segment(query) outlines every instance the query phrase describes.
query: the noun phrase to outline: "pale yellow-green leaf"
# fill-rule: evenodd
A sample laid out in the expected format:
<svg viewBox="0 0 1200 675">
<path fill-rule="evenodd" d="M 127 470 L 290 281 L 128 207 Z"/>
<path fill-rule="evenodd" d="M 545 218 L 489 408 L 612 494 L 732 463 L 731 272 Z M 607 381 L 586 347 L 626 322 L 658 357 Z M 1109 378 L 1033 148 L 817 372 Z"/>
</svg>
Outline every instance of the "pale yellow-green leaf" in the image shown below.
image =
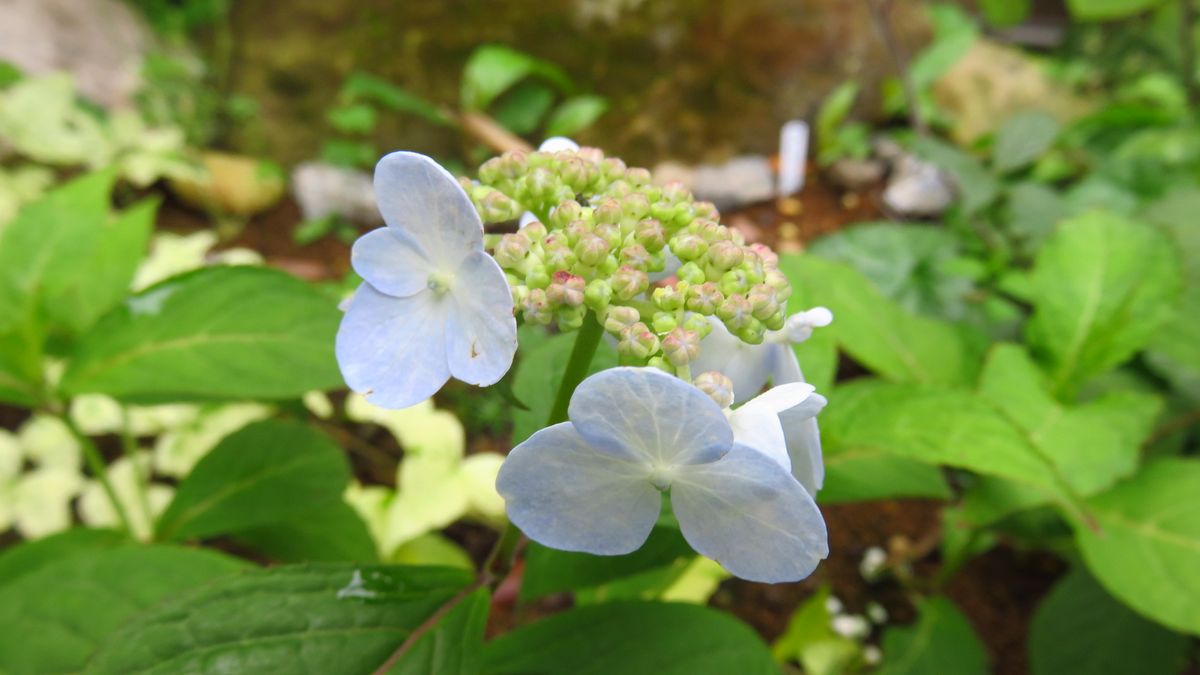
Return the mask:
<svg viewBox="0 0 1200 675">
<path fill-rule="evenodd" d="M 159 473 L 177 478 L 187 475 L 196 464 L 225 437 L 251 423 L 271 416 L 274 411 L 270 406 L 254 403 L 244 403 L 220 406 L 203 412 L 188 423 L 174 428 L 158 438 L 154 450 L 154 466 Z"/>
<path fill-rule="evenodd" d="M 71 500 L 80 493 L 84 482 L 82 475 L 76 470 L 57 468 L 38 468 L 24 474 L 16 483 L 12 508 L 16 529 L 25 539 L 35 539 L 67 529 L 72 525 Z"/>
<path fill-rule="evenodd" d="M 39 467 L 59 469 L 77 472 L 81 464 L 82 451 L 79 443 L 65 423 L 61 419 L 48 415 L 36 415 L 25 423 L 18 432 L 19 440 L 26 457 L 36 463 Z"/>
</svg>

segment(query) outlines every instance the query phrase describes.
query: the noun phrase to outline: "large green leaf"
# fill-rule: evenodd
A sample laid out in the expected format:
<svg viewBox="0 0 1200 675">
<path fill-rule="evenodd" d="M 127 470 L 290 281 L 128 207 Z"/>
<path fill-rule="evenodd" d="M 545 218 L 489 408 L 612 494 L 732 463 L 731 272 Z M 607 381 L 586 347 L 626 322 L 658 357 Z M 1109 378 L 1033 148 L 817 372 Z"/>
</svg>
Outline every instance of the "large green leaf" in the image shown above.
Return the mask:
<svg viewBox="0 0 1200 675">
<path fill-rule="evenodd" d="M 1035 352 L 1048 366 L 1053 387 L 1059 393 L 1073 391 L 1079 384 L 1127 360 L 1153 338 L 1157 330 L 1173 315 L 1181 284 L 1178 256 L 1169 239 L 1155 228 L 1101 212 L 1090 212 L 1065 221 L 1039 252 L 1032 277 L 1035 311 L 1026 331 Z"/>
<path fill-rule="evenodd" d="M 483 642 L 490 606 L 490 593 L 485 589 L 478 589 L 439 620 L 435 628 L 420 638 L 394 667 L 387 671 L 389 675 L 478 675 L 481 667 Z"/>
<path fill-rule="evenodd" d="M 544 338 L 537 327 L 524 328 L 520 342 L 520 355 L 513 381 L 512 393 L 527 407 L 523 410 L 514 408 L 512 442 L 514 446 L 544 427 L 556 397 L 562 374 L 569 360 L 578 333 L 570 333 Z M 589 369 L 589 374 L 618 365 L 615 350 L 603 339 L 598 346 Z M 526 340 L 526 334 L 535 339 Z"/>
<path fill-rule="evenodd" d="M 552 113 L 546 124 L 545 136 L 568 136 L 573 135 L 589 127 L 608 110 L 609 105 L 607 99 L 594 95 L 580 95 L 566 100 Z"/>
<path fill-rule="evenodd" d="M 135 672 L 146 675 L 188 672 L 367 673 L 380 666 L 413 630 L 471 581 L 469 572 L 444 568 L 331 565 L 304 565 L 259 570 L 218 581 L 186 594 L 176 596 L 131 620 L 107 638 L 88 665 L 86 673 L 122 675 Z"/>
<path fill-rule="evenodd" d="M 111 645 L 110 634 L 132 617 L 167 597 L 201 585 L 214 579 L 234 574 L 245 567 L 245 563 L 214 552 L 173 547 L 130 545 L 71 555 L 59 561 L 43 565 L 0 588 L 0 671 L 17 675 L 23 673 L 67 673 L 81 670 L 94 650 L 104 644 Z"/>
<path fill-rule="evenodd" d="M 932 597 L 921 603 L 916 625 L 909 627 L 891 627 L 886 630 L 883 637 L 884 664 L 877 672 L 881 675 L 924 675 L 945 674 L 964 675 L 983 674 L 987 672 L 986 651 L 967 620 L 950 600 L 940 597 Z"/>
<path fill-rule="evenodd" d="M 299 422 L 265 421 L 250 425 L 227 437 L 200 461 L 178 487 L 174 499 L 159 520 L 157 531 L 159 538 L 180 540 L 224 534 L 287 521 L 308 511 L 337 507 L 350 474 L 343 452 L 322 434 Z"/>
<path fill-rule="evenodd" d="M 595 675 L 617 673 L 632 675 L 779 674 L 767 647 L 751 629 L 730 616 L 697 605 L 647 602 L 614 602 L 574 609 L 502 635 L 485 646 L 483 672 L 492 675 L 511 675 L 535 673 L 571 673 L 575 675 Z"/>
<path fill-rule="evenodd" d="M 1089 500 L 1096 527 L 1081 522 L 1076 528 L 1076 538 L 1088 566 L 1099 581 L 1116 597 L 1140 613 L 1177 630 L 1200 635 L 1200 550 L 1200 460 L 1171 458 L 1159 460 L 1148 465 L 1134 477 Z"/>
<path fill-rule="evenodd" d="M 79 553 L 109 548 L 128 542 L 127 536 L 114 530 L 107 530 L 83 528 L 74 528 L 51 536 L 13 546 L 0 553 L 0 586 L 11 584 L 23 575 L 37 570 L 46 565 Z"/>
<path fill-rule="evenodd" d="M 286 563 L 313 562 L 379 562 L 375 543 L 368 529 L 356 511 L 342 501 L 324 501 L 319 508 L 302 510 L 284 521 L 237 531 L 233 537 L 249 547 L 268 555 L 274 560 Z"/>
<path fill-rule="evenodd" d="M 1067 0 L 1067 5 L 1075 18 L 1082 20 L 1108 20 L 1119 19 L 1143 12 L 1163 4 L 1164 0 Z"/>
<path fill-rule="evenodd" d="M 592 587 L 653 569 L 669 566 L 681 558 L 693 556 L 693 552 L 682 536 L 678 528 L 666 525 L 660 525 L 655 527 L 645 544 L 635 552 L 619 556 L 598 556 L 585 553 L 561 551 L 534 544 L 529 545 L 525 559 L 525 570 L 519 596 L 524 600 L 531 600 L 550 594 Z"/>
<path fill-rule="evenodd" d="M 569 93 L 573 86 L 567 73 L 556 65 L 502 45 L 485 45 L 475 50 L 464 67 L 461 85 L 461 100 L 463 108 L 469 110 L 484 110 L 499 96 L 525 78 L 531 76 L 536 76 L 548 81 L 561 91 Z"/>
<path fill-rule="evenodd" d="M 1093 675 L 1126 675 L 1133 672 L 1142 675 L 1174 675 L 1180 672 L 1188 645 L 1187 639 L 1143 618 L 1114 599 L 1083 569 L 1075 569 L 1057 583 L 1038 608 L 1030 627 L 1029 648 L 1030 663 L 1032 675 L 1055 675 L 1072 672 Z"/>
<path fill-rule="evenodd" d="M 1165 378 L 1195 401 L 1200 401 L 1200 322 L 1196 318 L 1200 313 L 1200 227 L 1196 227 L 1195 219 L 1200 210 L 1200 189 L 1190 188 L 1172 191 L 1146 209 L 1142 216 L 1149 222 L 1162 227 L 1174 240 L 1181 255 L 1185 282 L 1185 290 L 1179 311 L 1153 338 L 1147 348 L 1147 363 L 1161 376 Z"/>
<path fill-rule="evenodd" d="M 340 316 L 333 301 L 307 284 L 283 273 L 262 267 L 211 267 L 169 279 L 128 299 L 125 303 L 102 319 L 81 341 L 61 386 L 68 394 L 103 393 L 127 400 L 161 401 L 215 398 L 290 398 L 311 390 L 333 388 L 342 383 L 332 349 Z"/>
<path fill-rule="evenodd" d="M 1137 469 L 1141 442 L 1151 433 L 1162 406 L 1157 397 L 1134 391 L 1116 391 L 1081 405 L 1070 407 L 1059 404 L 1050 394 L 1045 377 L 1021 347 L 1009 344 L 995 346 L 989 357 L 980 380 L 980 393 L 1025 433 L 1027 441 L 1048 462 L 1054 465 L 1067 484 L 1080 495 L 1093 494 L 1109 487 L 1119 479 L 1130 475 Z"/>
<path fill-rule="evenodd" d="M 0 401 L 11 403 L 25 407 L 36 407 L 41 398 L 43 373 L 42 362 L 42 338 L 39 328 L 31 324 L 14 328 L 8 334 L 0 333 Z"/>
<path fill-rule="evenodd" d="M 803 287 L 813 303 L 829 307 L 834 315 L 834 324 L 821 330 L 831 332 L 839 345 L 856 360 L 887 379 L 899 382 L 966 385 L 974 381 L 978 366 L 980 347 L 976 336 L 960 326 L 908 314 L 886 297 L 857 271 L 845 265 L 807 256 L 782 256 L 780 266 L 794 287 Z"/>
<path fill-rule="evenodd" d="M 919 460 L 892 454 L 888 443 L 879 443 L 872 439 L 863 440 L 858 431 L 875 423 L 876 413 L 872 392 L 875 387 L 863 379 L 853 384 L 837 387 L 830 398 L 830 404 L 822 414 L 820 425 L 826 474 L 825 485 L 817 497 L 822 504 L 902 497 L 916 497 L 949 499 L 951 494 L 938 467 Z"/>
<path fill-rule="evenodd" d="M 1048 150 L 1052 146 L 1060 131 L 1060 126 L 1057 120 L 1048 113 L 1037 110 L 1029 110 L 1017 114 L 1006 120 L 997 135 L 993 152 L 993 168 L 1000 173 L 1008 173 L 1026 167 Z"/>
<path fill-rule="evenodd" d="M 806 380 L 822 393 L 831 391 L 836 378 L 838 362 L 837 344 L 834 333 L 830 330 L 823 328 L 814 331 L 809 339 L 793 346 Z M 796 265 L 799 258 L 791 256 L 780 259 L 781 268 L 791 281 L 792 293 L 787 302 L 788 315 L 810 309 L 821 304 L 817 297 L 819 291 L 806 284 L 797 283 L 801 275 L 791 268 Z"/>
</svg>

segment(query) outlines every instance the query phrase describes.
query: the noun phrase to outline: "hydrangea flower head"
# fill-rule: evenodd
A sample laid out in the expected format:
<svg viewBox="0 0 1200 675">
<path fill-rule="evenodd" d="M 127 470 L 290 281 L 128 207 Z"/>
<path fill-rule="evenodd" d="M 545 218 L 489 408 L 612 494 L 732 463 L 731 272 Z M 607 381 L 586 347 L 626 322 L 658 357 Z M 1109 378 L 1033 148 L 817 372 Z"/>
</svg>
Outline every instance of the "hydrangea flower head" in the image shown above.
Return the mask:
<svg viewBox="0 0 1200 675">
<path fill-rule="evenodd" d="M 475 207 L 457 180 L 430 158 L 412 152 L 395 152 L 382 158 L 375 170 L 375 194 L 386 225 L 361 237 L 352 249 L 352 265 L 364 281 L 350 302 L 338 333 L 336 347 L 338 361 L 348 385 L 379 407 L 402 408 L 419 403 L 438 391 L 450 377 L 483 387 L 497 382 L 510 368 L 516 349 L 516 328 L 512 297 L 502 269 L 483 249 L 483 226 Z"/>
<path fill-rule="evenodd" d="M 735 441 L 734 431 L 721 408 L 697 387 L 654 368 L 618 367 L 590 376 L 576 390 L 569 405 L 569 421 L 543 429 L 515 448 L 501 468 L 496 486 L 505 500 L 509 518 L 533 540 L 555 548 L 610 556 L 632 552 L 644 543 L 659 516 L 662 493 L 667 492 L 684 537 L 695 550 L 715 560 L 736 576 L 762 582 L 794 581 L 807 577 L 828 553 L 826 525 L 810 493 L 766 453 Z"/>
</svg>

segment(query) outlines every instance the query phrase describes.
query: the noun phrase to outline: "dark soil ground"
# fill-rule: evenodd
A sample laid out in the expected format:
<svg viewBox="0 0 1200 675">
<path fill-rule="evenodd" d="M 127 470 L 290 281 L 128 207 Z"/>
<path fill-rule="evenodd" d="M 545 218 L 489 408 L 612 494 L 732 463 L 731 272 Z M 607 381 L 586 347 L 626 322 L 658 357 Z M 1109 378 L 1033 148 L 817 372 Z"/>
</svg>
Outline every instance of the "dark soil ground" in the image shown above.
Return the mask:
<svg viewBox="0 0 1200 675">
<path fill-rule="evenodd" d="M 892 623 L 910 623 L 916 615 L 904 587 L 891 579 L 872 584 L 863 580 L 858 569 L 864 553 L 870 546 L 934 550 L 939 525 L 938 504 L 920 499 L 823 506 L 829 528 L 831 556 L 810 579 L 798 584 L 762 585 L 733 579 L 722 584 L 710 604 L 736 615 L 772 641 L 783 632 L 793 612 L 817 587 L 828 583 L 849 612 L 861 613 L 872 600 L 886 607 Z M 1003 544 L 967 564 L 946 586 L 945 591 L 965 613 L 988 649 L 994 671 L 1002 675 L 1027 673 L 1025 640 L 1031 615 L 1044 594 L 1066 567 L 1059 559 L 1046 554 L 1022 552 Z M 798 198 L 758 205 L 724 215 L 723 221 L 742 230 L 749 239 L 761 241 L 782 250 L 798 250 L 813 239 L 851 223 L 878 218 L 878 189 L 854 195 L 843 194 L 815 177 Z M 258 250 L 270 264 L 312 281 L 338 280 L 348 271 L 348 246 L 332 237 L 299 248 L 291 236 L 301 217 L 294 202 L 287 200 L 248 222 L 242 232 L 223 246 L 242 246 Z M 325 429 L 348 450 L 359 478 L 372 483 L 392 484 L 401 451 L 389 434 L 378 429 L 330 424 Z M 563 597 L 551 598 L 528 607 L 515 607 L 511 601 L 520 566 L 500 590 L 489 632 L 496 633 L 526 620 L 562 609 L 569 602 Z M 159 227 L 170 231 L 190 231 L 211 226 L 207 218 L 169 200 L 161 210 Z M 497 536 L 485 527 L 459 523 L 446 532 L 480 561 Z M 473 436 L 469 451 L 508 449 L 507 432 L 496 429 Z M 937 569 L 936 552 L 919 554 L 911 563 L 917 576 L 931 575 Z M 15 429 L 26 415 L 21 411 L 0 406 L 0 428 Z M 443 394 L 442 405 L 459 404 L 481 394 L 451 389 Z M 16 539 L 10 535 L 0 538 L 0 547 Z"/>
</svg>

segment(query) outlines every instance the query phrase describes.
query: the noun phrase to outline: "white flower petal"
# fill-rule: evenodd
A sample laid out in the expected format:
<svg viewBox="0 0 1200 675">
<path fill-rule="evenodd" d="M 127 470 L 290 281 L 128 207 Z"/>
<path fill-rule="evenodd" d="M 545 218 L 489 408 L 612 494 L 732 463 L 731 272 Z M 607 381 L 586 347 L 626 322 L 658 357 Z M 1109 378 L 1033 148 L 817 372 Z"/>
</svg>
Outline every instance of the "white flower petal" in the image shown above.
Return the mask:
<svg viewBox="0 0 1200 675">
<path fill-rule="evenodd" d="M 775 386 L 746 402 L 739 410 L 749 408 L 778 415 L 801 404 L 815 392 L 815 387 L 806 383 L 789 383 Z"/>
<path fill-rule="evenodd" d="M 563 136 L 556 136 L 548 138 L 542 142 L 538 149 L 541 152 L 553 153 L 561 151 L 578 151 L 579 145 L 571 139 Z"/>
<path fill-rule="evenodd" d="M 574 392 L 569 405 L 569 416 L 576 429 L 593 448 L 610 455 L 659 466 L 711 462 L 726 454 L 733 441 L 733 434 L 723 412 L 712 399 L 694 386 L 654 368 L 619 367 L 605 370 L 585 379 Z"/>
<path fill-rule="evenodd" d="M 468 383 L 483 386 L 494 384 L 501 379 L 511 366 L 517 349 L 517 330 L 511 292 L 502 270 L 490 255 L 481 251 L 470 254 L 455 275 L 453 295 L 457 311 L 450 312 L 446 328 L 446 356 L 451 376 Z"/>
<path fill-rule="evenodd" d="M 374 177 L 375 197 L 387 226 L 405 231 L 415 239 L 441 270 L 455 269 L 469 251 L 482 249 L 483 224 L 471 201 L 454 177 L 429 157 L 411 152 L 394 152 L 382 158 L 376 166 Z"/>
<path fill-rule="evenodd" d="M 816 415 L 823 409 L 827 402 L 825 398 L 814 393 L 797 406 L 780 414 L 793 474 L 813 497 L 823 486 L 824 470 L 819 430 Z"/>
<path fill-rule="evenodd" d="M 770 366 L 770 378 L 772 383 L 777 386 L 779 385 L 806 381 L 801 370 L 798 358 L 792 346 L 787 344 L 774 344 Z"/>
<path fill-rule="evenodd" d="M 500 470 L 495 487 L 504 498 L 509 519 L 534 541 L 556 549 L 604 555 L 618 555 L 633 552 L 644 543 L 657 519 L 661 504 L 660 492 L 651 485 L 643 466 L 597 451 L 568 423 L 561 423 L 541 430 L 512 450 Z"/>
<path fill-rule="evenodd" d="M 693 373 L 717 371 L 730 378 L 734 385 L 735 403 L 747 401 L 760 393 L 771 377 L 777 345 L 768 343 L 753 345 L 746 343 L 730 333 L 721 321 L 715 317 L 708 317 L 713 330 L 702 340 L 700 358 L 690 366 Z"/>
<path fill-rule="evenodd" d="M 735 445 L 731 451 L 717 462 L 678 469 L 671 490 L 672 505 L 684 537 L 695 550 L 715 560 L 733 574 L 747 580 L 771 583 L 798 581 L 810 575 L 820 561 L 828 555 L 827 531 L 823 518 L 813 499 L 796 480 L 763 454 L 742 445 Z"/>
<path fill-rule="evenodd" d="M 351 263 L 355 271 L 378 291 L 396 297 L 406 297 L 428 288 L 429 276 L 436 270 L 421 246 L 405 231 L 395 228 L 378 228 L 362 236 L 354 243 L 351 253 Z"/>
<path fill-rule="evenodd" d="M 788 452 L 785 434 L 778 414 L 765 406 L 753 407 L 744 406 L 729 414 L 729 422 L 733 430 L 735 443 L 752 448 L 762 453 L 777 463 L 783 470 L 791 472 L 791 462 Z"/>
<path fill-rule="evenodd" d="M 450 375 L 446 359 L 445 332 L 446 316 L 451 305 L 447 297 L 438 298 L 432 291 L 425 291 L 406 298 L 396 298 L 383 294 L 364 283 L 355 294 L 342 320 L 336 339 L 337 360 L 348 386 L 376 405 L 389 408 L 403 408 L 427 399 L 444 385 Z"/>
</svg>

